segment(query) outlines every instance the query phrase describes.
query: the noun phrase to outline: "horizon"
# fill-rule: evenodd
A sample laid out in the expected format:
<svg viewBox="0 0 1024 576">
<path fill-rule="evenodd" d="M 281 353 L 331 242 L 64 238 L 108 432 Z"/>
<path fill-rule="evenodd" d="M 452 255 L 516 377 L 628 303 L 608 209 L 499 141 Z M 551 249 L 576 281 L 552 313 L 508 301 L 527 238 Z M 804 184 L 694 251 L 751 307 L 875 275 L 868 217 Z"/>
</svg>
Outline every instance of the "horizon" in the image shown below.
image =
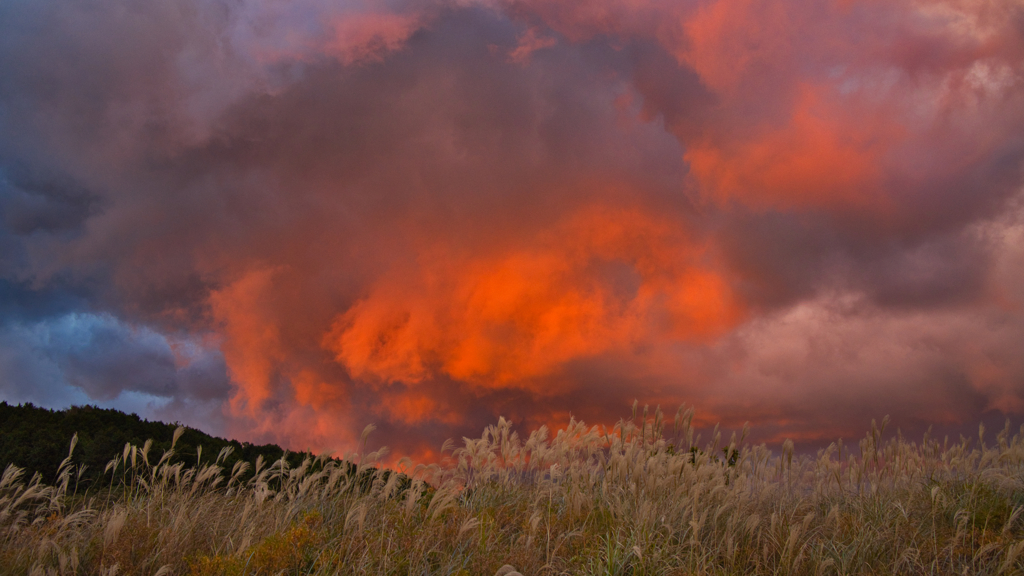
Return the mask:
<svg viewBox="0 0 1024 576">
<path fill-rule="evenodd" d="M 684 427 L 691 431 L 688 439 L 674 430 L 670 433 L 669 418 L 673 415 L 662 412 L 662 432 L 654 437 L 665 441 L 669 447 L 679 448 L 684 441 L 691 442 L 694 449 L 714 451 L 712 445 L 723 448 L 735 440 L 735 447 L 739 450 L 760 446 L 768 448 L 771 453 L 785 449 L 784 444 L 789 442 L 794 455 L 812 458 L 820 457 L 822 452 L 837 447 L 846 447 L 851 453 L 861 440 L 872 437 L 873 432 L 878 433 L 874 441 L 883 444 L 900 440 L 916 445 L 918 440 L 906 434 L 886 416 L 879 420 L 873 419 L 864 426 L 864 433 L 860 436 L 817 439 L 809 444 L 802 444 L 787 437 L 775 438 L 771 441 L 757 443 L 750 441 L 751 431 L 747 425 L 740 429 L 722 429 L 717 425 L 710 427 Z M 285 454 L 302 454 L 346 461 L 355 458 L 360 459 L 372 454 L 371 461 L 389 469 L 408 456 L 392 454 L 389 446 L 371 442 L 376 427 L 371 422 L 361 435 L 362 450 L 342 453 L 284 446 L 273 443 L 258 444 L 230 436 L 218 436 L 198 426 L 146 417 L 133 412 L 87 404 L 56 408 L 37 406 L 30 402 L 11 404 L 0 398 L 0 405 L 17 408 L 41 409 L 52 413 L 83 409 L 110 411 L 139 418 L 140 422 L 153 423 L 193 430 L 221 441 L 262 448 L 272 447 L 282 449 Z M 1024 436 L 1024 423 L 1019 423 L 1017 429 L 1009 418 L 996 427 L 993 420 L 988 425 L 983 421 L 977 424 L 973 435 L 961 425 L 936 429 L 932 425 L 921 433 L 923 447 L 928 440 L 939 442 L 938 446 L 943 450 L 952 444 L 963 442 L 979 448 L 992 445 L 987 441 L 1003 433 Z M 594 431 L 603 435 L 620 428 L 644 422 L 653 427 L 658 420 L 657 412 L 661 408 L 645 406 L 641 411 L 637 405 L 631 417 L 624 416 L 612 424 L 591 424 L 575 419 L 562 425 L 544 426 L 548 430 L 543 436 L 551 440 L 574 424 L 584 424 L 587 431 Z M 451 458 L 445 452 L 463 448 L 453 437 L 442 443 L 449 446 L 445 451 L 424 451 L 405 464 L 439 464 Z M 525 429 L 520 425 L 501 416 L 487 427 L 501 426 L 500 421 L 505 421 L 521 443 L 541 429 Z M 692 407 L 681 406 L 675 416 L 679 417 L 686 409 L 691 411 L 690 419 L 697 411 Z M 462 439 L 468 442 L 487 432 L 482 429 L 475 437 Z"/>
<path fill-rule="evenodd" d="M 873 430 L 879 431 L 878 439 L 884 443 L 901 439 L 917 445 L 917 439 L 940 441 L 943 447 L 962 440 L 973 446 L 977 437 L 977 447 L 988 445 L 988 441 L 1003 432 L 1024 434 L 1024 422 L 1015 423 L 1010 417 L 998 422 L 995 415 L 971 425 L 961 423 L 943 426 L 928 425 L 924 430 L 913 430 L 909 435 L 886 415 L 879 419 L 873 418 L 865 424 L 860 434 L 829 438 L 819 437 L 806 442 L 796 441 L 785 435 L 766 438 L 750 428 L 748 421 L 736 429 L 720 427 L 720 423 L 689 426 L 693 447 L 703 450 L 711 446 L 717 432 L 722 443 L 730 436 L 738 441 L 736 447 L 764 446 L 772 452 L 783 449 L 783 443 L 790 442 L 796 455 L 814 457 L 830 447 L 845 446 L 852 450 L 865 436 L 870 437 Z M 227 434 L 217 434 L 200 424 L 196 425 L 162 419 L 116 408 L 87 404 L 51 408 L 28 402 L 12 404 L 0 398 L 0 404 L 18 408 L 25 407 L 60 412 L 84 408 L 114 411 L 139 418 L 143 422 L 155 423 L 191 429 L 219 440 L 255 446 L 276 446 L 286 453 L 315 455 L 344 460 L 373 453 L 375 461 L 390 468 L 407 456 L 415 464 L 439 463 L 448 458 L 443 452 L 426 447 L 415 455 L 393 454 L 390 446 L 372 441 L 377 426 L 371 422 L 363 430 L 362 451 L 354 450 L 343 453 L 269 442 L 253 442 Z M 662 408 L 645 406 L 641 409 L 631 416 L 625 415 L 609 423 L 589 423 L 574 418 L 564 423 L 541 424 L 547 431 L 547 436 L 553 438 L 574 424 L 584 424 L 587 430 L 597 430 L 603 434 L 624 424 L 645 421 L 645 411 L 650 410 L 645 422 L 652 426 L 656 421 L 655 413 Z M 503 418 L 522 441 L 541 428 L 526 428 L 524 422 L 517 422 L 499 415 L 496 420 L 464 440 L 473 440 Z M 674 432 L 669 434 L 668 418 L 674 415 L 661 411 L 665 419 L 661 438 L 671 445 L 685 439 Z M 679 406 L 676 416 L 688 409 L 694 412 L 693 423 L 699 423 L 696 407 Z M 456 438 L 447 438 L 439 448 L 452 442 L 450 450 L 462 447 Z"/>
<path fill-rule="evenodd" d="M 987 0 L 800 0 L 784 4 L 762 0 L 597 0 L 584 6 L 562 0 L 189 1 L 168 7 L 121 0 L 39 1 L 0 5 L 0 401 L 59 409 L 82 403 L 184 424 L 218 437 L 337 453 L 352 451 L 368 423 L 394 457 L 430 458 L 448 438 L 474 437 L 503 415 L 522 431 L 567 425 L 570 415 L 591 425 L 614 425 L 633 405 L 696 408 L 698 428 L 752 429 L 751 442 L 814 447 L 861 437 L 874 418 L 915 439 L 929 428 L 967 436 L 1024 420 L 1024 46 L 1024 3 Z"/>
</svg>

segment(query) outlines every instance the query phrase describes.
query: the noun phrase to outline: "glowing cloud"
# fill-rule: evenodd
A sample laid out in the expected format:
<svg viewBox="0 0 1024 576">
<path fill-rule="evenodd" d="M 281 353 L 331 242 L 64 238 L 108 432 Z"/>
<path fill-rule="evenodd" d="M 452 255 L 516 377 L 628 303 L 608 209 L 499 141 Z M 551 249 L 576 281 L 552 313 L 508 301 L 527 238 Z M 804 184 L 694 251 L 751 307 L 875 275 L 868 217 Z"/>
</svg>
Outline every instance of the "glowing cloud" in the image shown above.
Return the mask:
<svg viewBox="0 0 1024 576">
<path fill-rule="evenodd" d="M 863 429 L 867 419 L 889 413 L 904 430 L 1024 415 L 1019 341 L 1024 331 L 1022 241 L 1024 166 L 1024 5 L 1014 0 L 707 0 L 671 3 L 651 0 L 251 1 L 192 0 L 176 4 L 39 0 L 0 5 L 0 377 L 2 398 L 54 405 L 96 400 L 293 448 L 348 450 L 370 421 L 397 455 L 433 456 L 445 438 L 473 435 L 501 414 L 521 425 L 556 424 L 572 415 L 597 423 L 615 420 L 635 398 L 653 404 L 693 403 L 706 411 L 699 422 L 754 423 L 755 439 L 820 439 Z"/>
<path fill-rule="evenodd" d="M 641 344 L 654 337 L 700 342 L 724 333 L 742 318 L 742 309 L 725 280 L 702 260 L 702 250 L 673 223 L 635 212 L 598 208 L 585 210 L 536 239 L 502 254 L 458 257 L 440 250 L 420 256 L 421 270 L 383 278 L 369 294 L 337 319 L 326 343 L 353 377 L 362 380 L 421 382 L 440 374 L 481 387 L 524 388 L 541 395 L 554 392 L 544 378 L 566 363 Z"/>
</svg>

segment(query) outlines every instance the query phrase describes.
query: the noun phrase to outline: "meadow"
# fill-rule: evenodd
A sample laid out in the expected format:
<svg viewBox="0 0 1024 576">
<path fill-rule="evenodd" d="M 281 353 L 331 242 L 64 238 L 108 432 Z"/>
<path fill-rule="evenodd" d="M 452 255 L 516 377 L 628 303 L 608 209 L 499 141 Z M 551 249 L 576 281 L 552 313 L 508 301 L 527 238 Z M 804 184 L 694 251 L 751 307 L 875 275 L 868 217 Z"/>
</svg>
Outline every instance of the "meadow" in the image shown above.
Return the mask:
<svg viewBox="0 0 1024 576">
<path fill-rule="evenodd" d="M 378 466 L 384 452 L 348 455 L 350 464 L 313 456 L 294 467 L 285 459 L 224 467 L 230 447 L 196 467 L 174 459 L 173 448 L 158 456 L 149 444 L 127 446 L 105 467 L 105 486 L 75 487 L 84 471 L 68 457 L 51 484 L 9 465 L 0 480 L 0 570 L 13 575 L 254 575 L 333 574 L 493 576 L 514 570 L 524 575 L 670 575 L 1021 574 L 1024 568 L 1024 429 L 968 438 L 907 440 L 874 423 L 856 447 L 833 445 L 813 455 L 799 455 L 787 441 L 778 452 L 746 442 L 745 430 L 725 439 L 717 430 L 703 444 L 692 429 L 693 409 L 680 409 L 673 418 L 634 407 L 633 416 L 608 429 L 574 421 L 555 434 L 543 427 L 521 438 L 504 419 L 458 447 L 448 443 L 441 464 L 421 465 L 399 460 L 396 475 Z"/>
</svg>

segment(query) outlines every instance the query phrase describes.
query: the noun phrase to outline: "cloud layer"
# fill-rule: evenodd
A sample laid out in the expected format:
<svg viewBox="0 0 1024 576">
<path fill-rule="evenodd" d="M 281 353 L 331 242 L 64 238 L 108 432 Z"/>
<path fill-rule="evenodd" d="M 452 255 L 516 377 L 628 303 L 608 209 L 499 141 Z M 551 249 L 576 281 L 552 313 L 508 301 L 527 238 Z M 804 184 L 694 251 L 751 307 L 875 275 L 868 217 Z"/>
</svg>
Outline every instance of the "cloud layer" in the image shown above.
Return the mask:
<svg viewBox="0 0 1024 576">
<path fill-rule="evenodd" d="M 795 436 L 809 442 L 858 433 L 870 418 L 888 414 L 907 431 L 1024 414 L 1024 195 L 1024 6 L 1017 2 L 949 0 L 705 1 L 682 3 L 632 1 L 299 2 L 194 0 L 169 7 L 130 0 L 96 0 L 83 4 L 44 0 L 0 6 L 0 396 L 52 406 L 99 401 L 249 439 L 305 448 L 347 450 L 370 421 L 395 452 L 429 458 L 445 438 L 474 434 L 501 414 L 525 426 L 563 423 L 571 414 L 591 422 L 613 422 L 633 403 L 698 405 L 705 423 L 753 424 L 763 440 Z"/>
</svg>

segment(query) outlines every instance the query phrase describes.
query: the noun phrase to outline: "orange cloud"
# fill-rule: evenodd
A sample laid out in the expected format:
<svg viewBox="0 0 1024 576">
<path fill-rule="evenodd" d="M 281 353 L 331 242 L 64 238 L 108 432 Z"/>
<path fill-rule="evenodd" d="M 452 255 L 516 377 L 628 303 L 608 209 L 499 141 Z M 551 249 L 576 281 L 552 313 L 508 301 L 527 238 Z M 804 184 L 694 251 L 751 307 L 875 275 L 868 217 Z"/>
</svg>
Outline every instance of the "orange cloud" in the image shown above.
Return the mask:
<svg viewBox="0 0 1024 576">
<path fill-rule="evenodd" d="M 685 40 L 666 47 L 682 62 L 689 64 L 699 74 L 706 85 L 720 92 L 733 92 L 745 78 L 757 73 L 756 67 L 775 67 L 789 60 L 788 53 L 792 50 L 791 37 L 802 32 L 797 26 L 813 8 L 795 10 L 792 4 L 759 0 L 721 0 L 704 4 L 682 24 L 686 34 Z"/>
<path fill-rule="evenodd" d="M 691 144 L 684 157 L 690 165 L 703 196 L 722 203 L 737 201 L 749 206 L 778 208 L 843 206 L 884 208 L 886 200 L 881 194 L 887 152 L 900 138 L 900 129 L 873 118 L 857 118 L 825 100 L 832 95 L 829 87 L 803 85 L 789 118 L 779 126 L 750 128 L 751 134 L 713 141 L 709 139 Z"/>
<path fill-rule="evenodd" d="M 271 398 L 274 388 L 273 376 L 276 365 L 283 359 L 278 322 L 270 315 L 272 310 L 269 304 L 271 283 L 275 273 L 274 269 L 259 269 L 249 273 L 230 285 L 211 294 L 209 300 L 213 315 L 221 325 L 225 339 L 222 350 L 229 368 L 231 379 L 241 386 L 231 401 L 231 409 L 237 413 L 258 414 L 262 404 Z"/>
<path fill-rule="evenodd" d="M 377 414 L 391 421 L 398 421 L 413 424 L 419 424 L 429 422 L 441 422 L 450 426 L 459 424 L 464 416 L 455 410 L 432 390 L 416 389 L 403 389 L 399 391 L 388 391 L 381 395 L 380 407 L 376 410 Z"/>
<path fill-rule="evenodd" d="M 524 65 L 528 63 L 533 53 L 539 50 L 553 46 L 558 42 L 553 38 L 541 36 L 535 28 L 529 28 L 518 40 L 516 48 L 510 52 L 508 58 L 510 62 Z"/>
<path fill-rule="evenodd" d="M 9 320 L 0 337 L 21 353 L 0 359 L 14 370 L 33 356 L 19 323 L 40 313 L 35 288 L 55 317 L 78 307 L 166 333 L 150 350 L 176 374 L 159 394 L 228 418 L 240 438 L 322 449 L 352 448 L 363 425 L 375 421 L 385 442 L 407 454 L 431 454 L 445 437 L 475 434 L 500 413 L 523 425 L 564 423 L 570 413 L 591 422 L 613 422 L 635 397 L 652 404 L 696 403 L 737 426 L 748 418 L 773 427 L 765 434 L 816 434 L 876 415 L 879 397 L 919 420 L 969 418 L 988 410 L 1024 411 L 1020 361 L 1021 226 L 985 227 L 1020 188 L 1024 117 L 1024 48 L 1017 0 L 628 0 L 383 3 L 378 0 L 200 3 L 214 12 L 174 9 L 153 2 L 126 16 L 118 1 L 90 4 L 88 16 L 37 0 L 13 10 L 0 29 L 14 40 L 0 61 L 8 152 L 0 166 L 0 291 Z M 57 356 L 78 362 L 67 382 L 93 374 L 92 355 L 68 350 Z M 66 367 L 48 360 L 32 368 L 41 384 Z M 124 360 L 112 346 L 105 363 L 137 366 L 138 346 Z M 193 355 L 199 335 L 210 337 L 209 354 Z"/>
<path fill-rule="evenodd" d="M 669 222 L 635 209 L 591 208 L 565 220 L 532 241 L 495 254 L 467 255 L 436 248 L 423 254 L 418 271 L 397 273 L 377 284 L 367 296 L 338 317 L 324 343 L 353 377 L 382 383 L 392 381 L 415 383 L 441 375 L 465 382 L 474 387 L 528 389 L 543 395 L 553 391 L 544 379 L 568 362 L 630 347 L 652 337 L 702 341 L 722 333 L 743 317 L 743 310 L 726 281 L 706 260 L 705 251 Z"/>
<path fill-rule="evenodd" d="M 243 14 L 248 26 L 238 28 L 246 31 L 235 38 L 258 63 L 271 64 L 290 61 L 308 62 L 325 57 L 334 58 L 346 65 L 369 61 L 379 61 L 387 54 L 401 48 L 412 34 L 426 23 L 425 15 L 419 12 L 399 13 L 371 1 L 345 6 L 341 5 L 303 6 L 286 3 L 253 3 Z"/>
<path fill-rule="evenodd" d="M 329 24 L 331 32 L 323 47 L 323 53 L 334 55 L 346 64 L 363 61 L 379 60 L 387 53 L 400 49 L 412 33 L 423 24 L 421 17 L 417 15 L 382 13 L 369 13 L 333 18 Z"/>
<path fill-rule="evenodd" d="M 287 438 L 290 446 L 297 449 L 334 450 L 344 446 L 351 447 L 354 429 L 348 413 L 349 395 L 345 383 L 333 378 L 297 350 L 298 343 L 289 341 L 283 334 L 295 335 L 296 323 L 283 317 L 279 311 L 288 289 L 282 289 L 283 279 L 294 272 L 284 267 L 273 268 L 256 268 L 242 275 L 238 279 L 210 295 L 209 303 L 213 317 L 220 327 L 224 340 L 221 347 L 234 388 L 226 410 L 248 434 L 268 439 Z"/>
</svg>

